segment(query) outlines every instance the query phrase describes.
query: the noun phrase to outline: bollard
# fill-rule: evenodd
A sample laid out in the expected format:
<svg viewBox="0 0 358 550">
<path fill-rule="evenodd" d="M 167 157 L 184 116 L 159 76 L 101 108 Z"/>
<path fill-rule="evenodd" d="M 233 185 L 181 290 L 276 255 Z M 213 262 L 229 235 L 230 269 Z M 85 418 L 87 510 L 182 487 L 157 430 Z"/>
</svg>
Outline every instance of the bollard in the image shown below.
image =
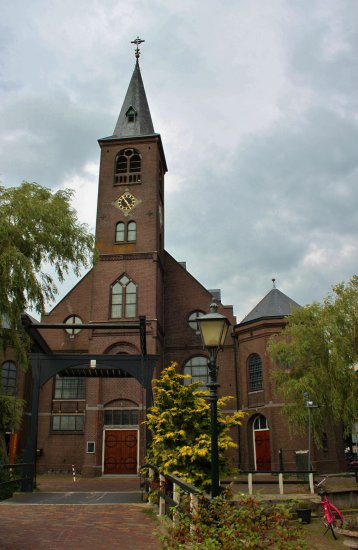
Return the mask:
<svg viewBox="0 0 358 550">
<path fill-rule="evenodd" d="M 248 487 L 249 495 L 252 495 L 253 493 L 253 486 L 252 482 L 253 476 L 252 478 L 252 473 L 249 473 L 248 476 Z"/>
<path fill-rule="evenodd" d="M 282 496 L 284 494 L 283 481 L 283 473 L 279 473 L 279 491 Z"/>
<path fill-rule="evenodd" d="M 309 483 L 310 493 L 313 494 L 314 494 L 314 487 L 313 474 L 311 471 L 309 474 Z"/>
</svg>

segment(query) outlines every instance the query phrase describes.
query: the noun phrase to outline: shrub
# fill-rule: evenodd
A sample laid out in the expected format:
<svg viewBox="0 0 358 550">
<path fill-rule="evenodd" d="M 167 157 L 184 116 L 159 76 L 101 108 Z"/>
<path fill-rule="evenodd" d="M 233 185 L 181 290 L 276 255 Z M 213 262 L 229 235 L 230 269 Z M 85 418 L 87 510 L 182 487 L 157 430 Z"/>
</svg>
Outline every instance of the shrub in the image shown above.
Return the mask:
<svg viewBox="0 0 358 550">
<path fill-rule="evenodd" d="M 184 379 L 192 377 L 188 375 L 183 375 L 178 372 L 178 365 L 174 362 L 163 370 L 159 379 L 154 381 L 155 393 L 155 400 L 146 417 L 146 423 L 152 434 L 152 442 L 146 457 L 146 461 L 157 468 L 162 473 L 170 473 L 179 477 L 186 482 L 191 483 L 202 489 L 208 489 L 210 485 L 211 459 L 211 432 L 210 403 L 206 398 L 209 392 L 200 390 L 200 383 L 194 382 L 184 386 Z M 229 413 L 223 412 L 229 401 L 233 398 L 226 396 L 218 399 L 218 440 L 220 469 L 222 474 L 227 471 L 228 465 L 226 451 L 237 446 L 233 441 L 229 433 L 231 428 L 240 425 L 244 413 L 240 411 Z"/>
<path fill-rule="evenodd" d="M 197 508 L 191 517 L 188 513 L 188 503 L 186 510 L 176 510 L 177 523 L 168 529 L 168 533 L 162 537 L 163 548 L 167 550 L 177 550 L 190 547 L 191 550 L 234 550 L 253 549 L 257 550 L 269 548 L 279 550 L 308 550 L 307 544 L 302 537 L 302 532 L 297 525 L 289 521 L 291 517 L 289 509 L 282 505 L 273 506 L 269 508 L 253 497 L 242 495 L 237 502 L 231 502 L 220 497 L 216 498 L 211 501 L 204 499 L 200 500 Z"/>
</svg>

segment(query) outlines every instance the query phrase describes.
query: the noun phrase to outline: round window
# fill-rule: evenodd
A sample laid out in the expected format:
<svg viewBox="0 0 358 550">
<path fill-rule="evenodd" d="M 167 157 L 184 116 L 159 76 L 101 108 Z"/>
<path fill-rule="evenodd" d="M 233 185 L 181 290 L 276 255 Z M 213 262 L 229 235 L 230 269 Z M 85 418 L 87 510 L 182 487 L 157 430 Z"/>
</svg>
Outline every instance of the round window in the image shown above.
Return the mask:
<svg viewBox="0 0 358 550">
<path fill-rule="evenodd" d="M 78 316 L 75 315 L 68 317 L 65 321 L 66 324 L 71 325 L 77 324 L 82 324 L 82 319 Z M 78 334 L 81 330 L 80 328 L 76 327 L 70 327 L 65 329 L 66 332 L 72 336 Z"/>
<path fill-rule="evenodd" d="M 195 311 L 191 313 L 188 318 L 188 323 L 190 327 L 191 328 L 197 332 L 199 332 L 199 328 L 197 320 L 200 317 L 204 315 L 204 313 L 200 311 Z"/>
</svg>

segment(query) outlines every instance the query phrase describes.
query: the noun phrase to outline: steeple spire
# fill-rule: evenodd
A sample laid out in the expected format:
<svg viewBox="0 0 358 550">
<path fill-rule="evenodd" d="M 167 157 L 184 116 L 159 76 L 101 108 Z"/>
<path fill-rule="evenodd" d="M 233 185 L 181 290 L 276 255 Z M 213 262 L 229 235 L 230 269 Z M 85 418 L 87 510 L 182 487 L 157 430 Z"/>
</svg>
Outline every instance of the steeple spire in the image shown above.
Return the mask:
<svg viewBox="0 0 358 550">
<path fill-rule="evenodd" d="M 137 45 L 135 52 L 136 62 L 132 77 L 123 103 L 115 129 L 112 137 L 135 137 L 152 135 L 155 133 L 140 71 L 139 62 L 140 51 L 138 45 L 145 41 L 137 37 L 132 43 Z"/>
</svg>

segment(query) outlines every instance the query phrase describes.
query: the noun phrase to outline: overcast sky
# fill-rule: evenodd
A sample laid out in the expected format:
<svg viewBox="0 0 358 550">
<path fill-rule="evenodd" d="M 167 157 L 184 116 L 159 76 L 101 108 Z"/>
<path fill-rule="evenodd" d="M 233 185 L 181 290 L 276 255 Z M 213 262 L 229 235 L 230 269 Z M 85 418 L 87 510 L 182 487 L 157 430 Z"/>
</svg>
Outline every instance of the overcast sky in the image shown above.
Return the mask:
<svg viewBox="0 0 358 550">
<path fill-rule="evenodd" d="M 0 179 L 5 186 L 15 186 L 27 179 L 51 188 L 70 187 L 77 191 L 74 204 L 82 221 L 95 228 L 99 154 L 97 139 L 112 134 L 134 66 L 134 46 L 130 43 L 138 34 L 142 39 L 140 65 L 155 129 L 162 137 L 169 171 L 166 177 L 166 249 L 179 261 L 187 261 L 187 269 L 207 288 L 222 288 L 222 302 L 233 306 L 240 321 L 272 287 L 271 279 L 275 276 L 277 287 L 302 305 L 323 298 L 335 282 L 348 281 L 357 270 L 358 221 L 358 0 L 130 0 L 14 0 L 2 3 L 0 23 Z M 70 277 L 61 296 L 76 280 Z"/>
</svg>

